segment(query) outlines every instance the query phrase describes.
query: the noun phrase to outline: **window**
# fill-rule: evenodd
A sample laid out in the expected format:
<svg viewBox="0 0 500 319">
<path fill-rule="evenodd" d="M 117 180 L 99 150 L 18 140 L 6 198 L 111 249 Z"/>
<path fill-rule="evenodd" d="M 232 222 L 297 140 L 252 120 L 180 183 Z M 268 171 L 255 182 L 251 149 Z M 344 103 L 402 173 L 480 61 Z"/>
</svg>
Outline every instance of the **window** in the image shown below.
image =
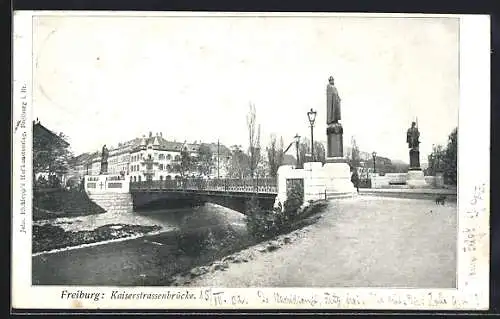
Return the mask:
<svg viewBox="0 0 500 319">
<path fill-rule="evenodd" d="M 171 160 L 172 157 L 171 154 L 167 154 L 166 158 L 169 160 Z"/>
<path fill-rule="evenodd" d="M 165 158 L 164 154 L 160 154 L 159 156 L 159 160 L 164 160 Z"/>
<path fill-rule="evenodd" d="M 160 181 L 163 181 L 163 176 L 160 175 Z"/>
<path fill-rule="evenodd" d="M 134 177 L 130 176 L 130 182 L 133 182 L 133 178 Z"/>
<path fill-rule="evenodd" d="M 138 181 L 141 182 L 141 176 L 138 176 Z"/>
<path fill-rule="evenodd" d="M 133 178 L 135 183 L 137 180 L 135 175 Z"/>
<path fill-rule="evenodd" d="M 159 164 L 159 170 L 163 170 L 163 164 Z"/>
</svg>

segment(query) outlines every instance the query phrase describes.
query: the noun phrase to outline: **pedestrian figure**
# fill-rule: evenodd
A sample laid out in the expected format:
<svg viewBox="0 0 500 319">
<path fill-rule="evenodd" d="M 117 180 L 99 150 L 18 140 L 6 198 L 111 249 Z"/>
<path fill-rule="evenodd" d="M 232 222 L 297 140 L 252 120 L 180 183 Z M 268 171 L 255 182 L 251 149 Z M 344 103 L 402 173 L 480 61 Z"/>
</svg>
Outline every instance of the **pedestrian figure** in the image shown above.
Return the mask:
<svg viewBox="0 0 500 319">
<path fill-rule="evenodd" d="M 354 168 L 353 171 L 351 178 L 351 182 L 353 183 L 354 187 L 356 187 L 358 195 L 359 193 L 359 177 L 356 168 Z"/>
</svg>

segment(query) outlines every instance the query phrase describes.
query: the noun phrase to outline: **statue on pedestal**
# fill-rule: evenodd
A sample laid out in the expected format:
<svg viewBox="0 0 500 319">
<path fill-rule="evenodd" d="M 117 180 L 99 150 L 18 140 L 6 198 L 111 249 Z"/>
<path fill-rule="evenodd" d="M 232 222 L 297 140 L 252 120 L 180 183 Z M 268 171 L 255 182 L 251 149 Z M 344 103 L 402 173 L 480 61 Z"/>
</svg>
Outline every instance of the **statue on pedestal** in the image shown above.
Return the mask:
<svg viewBox="0 0 500 319">
<path fill-rule="evenodd" d="M 419 146 L 420 142 L 419 139 L 420 135 L 417 125 L 416 127 L 416 122 L 412 122 L 411 126 L 407 131 L 407 138 L 406 140 L 408 144 L 410 157 L 410 169 L 420 169 L 419 156 Z"/>
<path fill-rule="evenodd" d="M 337 90 L 334 84 L 334 79 L 331 75 L 328 80 L 329 82 L 326 89 L 327 101 L 327 157 L 332 158 L 343 158 L 343 142 L 342 138 L 343 132 L 343 128 L 340 122 L 341 118 L 341 100 Z"/>
<path fill-rule="evenodd" d="M 102 149 L 101 158 L 101 167 L 100 174 L 107 174 L 108 162 L 109 152 L 105 144 Z"/>
</svg>

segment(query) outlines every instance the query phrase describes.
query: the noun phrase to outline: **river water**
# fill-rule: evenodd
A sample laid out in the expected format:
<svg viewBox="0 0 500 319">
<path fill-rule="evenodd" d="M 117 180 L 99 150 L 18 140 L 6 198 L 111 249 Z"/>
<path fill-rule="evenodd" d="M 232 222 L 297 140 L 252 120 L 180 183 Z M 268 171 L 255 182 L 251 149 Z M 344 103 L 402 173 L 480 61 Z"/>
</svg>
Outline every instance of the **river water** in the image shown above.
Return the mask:
<svg viewBox="0 0 500 319">
<path fill-rule="evenodd" d="M 61 226 L 67 230 L 85 230 L 113 223 L 125 223 L 145 225 L 161 225 L 163 230 L 162 234 L 144 236 L 140 238 L 48 254 L 37 255 L 32 258 L 32 284 L 37 285 L 81 285 L 144 286 L 168 285 L 174 275 L 185 273 L 194 267 L 209 264 L 213 261 L 252 245 L 256 242 L 246 231 L 244 215 L 217 205 L 208 204 L 196 208 L 173 211 L 136 212 L 119 215 L 105 214 L 58 220 L 52 223 Z"/>
</svg>

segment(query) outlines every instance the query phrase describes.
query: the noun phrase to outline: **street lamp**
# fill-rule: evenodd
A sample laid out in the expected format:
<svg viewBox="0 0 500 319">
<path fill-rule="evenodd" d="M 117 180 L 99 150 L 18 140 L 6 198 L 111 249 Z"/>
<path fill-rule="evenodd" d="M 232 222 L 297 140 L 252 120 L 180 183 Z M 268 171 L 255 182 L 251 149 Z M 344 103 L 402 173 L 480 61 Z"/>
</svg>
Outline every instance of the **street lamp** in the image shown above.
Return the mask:
<svg viewBox="0 0 500 319">
<path fill-rule="evenodd" d="M 314 154 L 314 147 L 313 130 L 314 124 L 317 112 L 315 111 L 311 108 L 311 110 L 307 113 L 310 124 L 311 132 L 311 151 L 312 161 L 314 162 L 315 159 Z"/>
<path fill-rule="evenodd" d="M 294 138 L 295 138 L 296 148 L 296 156 L 297 160 L 296 163 L 296 168 L 299 168 L 299 149 L 300 137 L 297 132 Z"/>
<path fill-rule="evenodd" d="M 372 153 L 373 161 L 374 175 L 376 172 L 376 157 L 377 153 L 375 151 Z"/>
</svg>

